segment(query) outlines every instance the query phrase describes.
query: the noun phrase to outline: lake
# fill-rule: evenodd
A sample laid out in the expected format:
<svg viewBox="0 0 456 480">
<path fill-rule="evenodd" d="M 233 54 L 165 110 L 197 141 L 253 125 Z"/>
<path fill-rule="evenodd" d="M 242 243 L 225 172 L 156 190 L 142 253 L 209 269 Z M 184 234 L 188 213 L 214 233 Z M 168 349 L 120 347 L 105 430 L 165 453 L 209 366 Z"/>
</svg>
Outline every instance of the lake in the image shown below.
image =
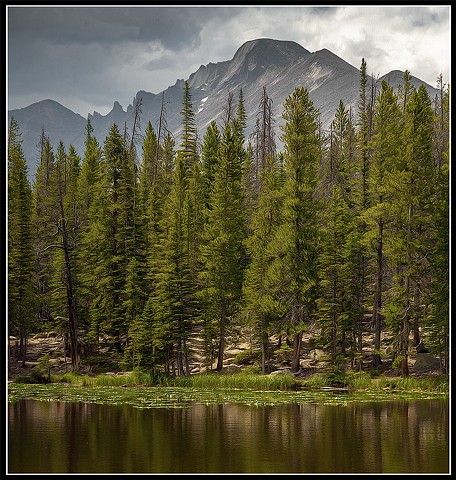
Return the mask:
<svg viewBox="0 0 456 480">
<path fill-rule="evenodd" d="M 449 400 L 405 400 L 337 405 L 295 404 L 256 407 L 239 404 L 205 405 L 195 403 L 185 408 L 137 408 L 127 405 L 118 406 L 52 401 L 21 400 L 8 404 L 8 473 L 449 473 Z"/>
</svg>

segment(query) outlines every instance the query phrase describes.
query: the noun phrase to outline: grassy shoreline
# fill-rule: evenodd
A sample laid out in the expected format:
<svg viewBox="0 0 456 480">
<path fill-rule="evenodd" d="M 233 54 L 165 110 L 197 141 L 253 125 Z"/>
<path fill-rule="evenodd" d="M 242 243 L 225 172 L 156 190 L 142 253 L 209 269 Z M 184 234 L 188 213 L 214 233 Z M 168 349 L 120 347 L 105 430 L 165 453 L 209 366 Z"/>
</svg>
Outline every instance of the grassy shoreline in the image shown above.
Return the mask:
<svg viewBox="0 0 456 480">
<path fill-rule="evenodd" d="M 403 378 L 380 376 L 372 379 L 366 372 L 330 372 L 319 374 L 305 380 L 284 374 L 266 376 L 246 373 L 237 373 L 229 375 L 211 374 L 203 374 L 186 377 L 163 377 L 159 379 L 142 372 L 132 372 L 124 375 L 100 375 L 93 377 L 73 374 L 51 375 L 51 383 L 23 383 L 19 381 L 8 383 L 8 402 L 13 403 L 22 399 L 30 399 L 48 401 L 79 402 L 118 405 L 129 405 L 139 408 L 184 408 L 194 403 L 211 404 L 236 403 L 255 406 L 280 405 L 294 403 L 340 404 L 346 405 L 351 402 L 367 402 L 427 399 L 449 399 L 449 376 Z"/>
</svg>

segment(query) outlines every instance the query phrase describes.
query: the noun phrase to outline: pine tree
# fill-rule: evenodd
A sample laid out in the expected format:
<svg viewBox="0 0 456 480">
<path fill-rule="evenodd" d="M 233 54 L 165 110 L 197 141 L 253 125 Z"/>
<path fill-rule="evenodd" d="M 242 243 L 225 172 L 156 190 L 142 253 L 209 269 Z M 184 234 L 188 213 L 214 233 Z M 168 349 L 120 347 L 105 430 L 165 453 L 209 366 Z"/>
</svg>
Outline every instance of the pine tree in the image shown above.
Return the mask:
<svg viewBox="0 0 456 480">
<path fill-rule="evenodd" d="M 263 168 L 265 168 L 268 157 L 275 157 L 276 153 L 276 148 L 274 134 L 274 126 L 275 120 L 272 111 L 272 100 L 267 94 L 264 86 L 258 109 L 256 124 L 253 132 L 251 138 L 254 153 L 252 175 L 252 180 L 255 186 L 256 194 L 258 194 L 260 173 Z"/>
<path fill-rule="evenodd" d="M 131 322 L 129 330 L 130 343 L 125 353 L 125 363 L 129 362 L 133 368 L 149 368 L 156 372 L 162 363 L 169 374 L 174 339 L 171 335 L 170 325 L 160 325 L 157 316 L 160 304 L 159 295 L 159 277 L 164 261 L 163 246 L 167 238 L 167 225 L 165 221 L 164 211 L 171 189 L 171 180 L 174 163 L 174 139 L 168 134 L 164 137 L 163 146 L 159 145 L 158 139 L 149 121 L 145 134 L 142 150 L 142 160 L 139 184 L 142 213 L 147 234 L 146 248 L 147 260 L 147 272 L 143 271 L 142 267 L 136 263 L 130 265 L 127 280 L 127 291 L 133 291 L 135 301 L 131 303 L 127 294 L 127 301 L 136 306 L 134 311 L 140 311 L 143 301 L 144 305 L 140 315 L 135 315 Z M 147 288 L 141 290 L 134 286 L 133 277 L 140 275 L 147 283 Z M 166 293 L 166 286 L 161 293 Z"/>
<path fill-rule="evenodd" d="M 431 259 L 434 274 L 432 280 L 430 307 L 429 347 L 440 357 L 442 373 L 449 373 L 450 344 L 449 339 L 449 331 L 450 327 L 449 318 L 450 307 L 449 302 L 449 289 L 450 281 L 449 268 L 450 264 L 449 253 L 450 230 L 449 225 L 450 214 L 449 175 L 449 102 L 450 96 L 449 87 L 445 87 L 441 74 L 438 79 L 439 94 L 436 100 L 434 111 L 434 161 L 437 171 L 437 187 L 435 207 L 436 240 Z"/>
<path fill-rule="evenodd" d="M 221 139 L 221 134 L 214 119 L 207 128 L 203 139 L 202 148 L 202 179 L 203 183 L 202 187 L 206 208 L 209 208 L 209 198 L 212 187 L 213 186 L 214 178 L 217 168 L 220 147 Z"/>
<path fill-rule="evenodd" d="M 385 242 L 385 249 L 388 253 L 395 271 L 385 304 L 385 314 L 386 320 L 397 334 L 399 339 L 395 346 L 396 361 L 402 376 L 408 376 L 409 337 L 412 329 L 418 332 L 420 322 L 425 316 L 422 305 L 426 303 L 425 298 L 429 289 L 430 269 L 428 254 L 435 240 L 434 209 L 436 177 L 436 170 L 433 162 L 432 145 L 433 113 L 429 96 L 424 86 L 414 91 L 406 108 L 403 130 L 404 153 L 398 161 L 397 170 L 392 172 L 388 179 L 387 188 L 391 198 L 390 208 L 394 217 L 391 234 Z"/>
<path fill-rule="evenodd" d="M 281 307 L 273 295 L 273 286 L 269 277 L 271 273 L 271 268 L 274 258 L 271 239 L 276 235 L 277 228 L 280 224 L 280 217 L 283 199 L 279 166 L 274 157 L 268 157 L 266 165 L 260 173 L 260 189 L 257 203 L 254 207 L 250 224 L 250 235 L 245 241 L 247 252 L 250 257 L 250 263 L 246 270 L 243 288 L 244 314 L 254 328 L 254 333 L 261 348 L 261 367 L 263 375 L 269 373 L 271 348 L 269 336 L 278 331 L 278 323 L 281 313 Z"/>
<path fill-rule="evenodd" d="M 363 333 L 366 327 L 365 320 L 368 314 L 369 282 L 368 255 L 362 241 L 366 228 L 363 218 L 363 213 L 369 205 L 368 181 L 369 175 L 371 151 L 371 141 L 373 122 L 373 116 L 375 100 L 375 81 L 372 77 L 369 93 L 367 65 L 363 57 L 360 69 L 360 83 L 358 111 L 358 125 L 356 139 L 357 164 L 355 168 L 355 176 L 357 180 L 353 184 L 352 192 L 353 206 L 358 222 L 356 229 L 358 236 L 353 232 L 352 239 L 352 251 L 357 253 L 353 260 L 357 269 L 357 309 L 359 316 L 355 322 L 355 326 L 357 341 L 357 347 L 358 369 L 362 368 L 362 356 Z"/>
<path fill-rule="evenodd" d="M 63 281 L 65 292 L 65 309 L 68 315 L 68 332 L 72 370 L 76 371 L 79 369 L 79 345 L 77 329 L 77 315 L 76 289 L 74 271 L 74 249 L 77 244 L 75 233 L 79 225 L 77 213 L 76 193 L 75 189 L 79 172 L 79 159 L 73 147 L 70 148 L 70 155 L 67 156 L 63 142 L 59 141 L 56 162 L 56 176 L 59 208 L 58 229 L 60 236 L 59 251 L 55 252 L 54 261 L 56 265 L 56 270 Z M 53 293 L 57 293 L 58 301 L 60 288 L 57 280 Z"/>
<path fill-rule="evenodd" d="M 153 329 L 153 343 L 156 348 L 164 351 L 164 359 L 176 361 L 178 375 L 189 374 L 188 355 L 188 341 L 198 314 L 194 283 L 191 267 L 187 224 L 188 200 L 185 177 L 186 175 L 185 160 L 179 153 L 174 171 L 172 188 L 170 194 L 165 203 L 162 229 L 165 234 L 160 251 L 159 264 L 160 268 L 156 275 L 156 284 Z"/>
<path fill-rule="evenodd" d="M 318 300 L 319 308 L 319 323 L 321 327 L 323 345 L 331 349 L 331 363 L 336 366 L 339 362 L 339 356 L 346 356 L 348 346 L 353 363 L 355 355 L 355 341 L 349 337 L 354 327 L 353 319 L 357 317 L 356 303 L 353 286 L 356 277 L 352 260 L 352 236 L 355 229 L 354 212 L 352 208 L 351 189 L 350 153 L 352 129 L 349 112 L 341 100 L 330 127 L 329 146 L 323 166 L 321 182 L 322 208 L 320 217 L 322 245 L 319 259 L 320 295 Z"/>
<path fill-rule="evenodd" d="M 291 365 L 293 373 L 299 370 L 303 331 L 315 320 L 318 278 L 317 273 L 317 263 L 319 236 L 317 221 L 317 205 L 315 194 L 320 151 L 318 124 L 318 113 L 309 97 L 308 91 L 300 86 L 285 100 L 283 116 L 285 123 L 283 127 L 282 141 L 284 142 L 284 169 L 285 177 L 282 222 L 274 239 L 276 258 L 272 266 L 275 276 L 276 298 L 284 305 L 284 319 L 288 327 L 289 334 L 293 336 L 293 351 Z"/>
<path fill-rule="evenodd" d="M 131 155 L 126 147 L 125 138 L 120 133 L 117 125 L 113 124 L 104 143 L 104 157 L 100 167 L 100 181 L 97 186 L 98 194 L 92 206 L 86 242 L 91 243 L 92 270 L 85 272 L 85 284 L 91 286 L 93 293 L 91 304 L 92 336 L 93 341 L 98 342 L 101 335 L 110 335 L 118 351 L 122 350 L 122 344 L 128 331 L 124 302 L 127 270 L 130 259 L 135 256 L 135 229 L 134 198 L 135 178 Z"/>
<path fill-rule="evenodd" d="M 197 130 L 195 124 L 193 107 L 189 84 L 185 81 L 184 86 L 181 116 L 182 114 L 182 129 L 180 150 L 178 152 L 182 159 L 184 168 L 182 181 L 186 197 L 186 227 L 187 231 L 186 238 L 189 243 L 188 248 L 189 259 L 191 263 L 191 269 L 197 282 L 197 272 L 199 269 L 198 261 L 199 255 L 198 251 L 199 247 L 203 218 L 203 200 L 201 182 L 202 182 L 201 171 L 201 166 L 198 153 L 197 134 Z"/>
<path fill-rule="evenodd" d="M 92 237 L 90 233 L 94 224 L 99 202 L 103 193 L 100 189 L 100 183 L 102 152 L 97 139 L 92 135 L 94 131 L 89 118 L 86 124 L 86 131 L 85 148 L 77 184 L 78 205 L 80 228 L 80 247 L 77 252 L 76 265 L 79 273 L 78 304 L 78 316 L 81 338 L 88 352 L 92 352 L 95 341 L 90 331 L 93 324 L 91 317 L 91 308 L 94 297 L 94 279 L 91 274 L 93 266 L 96 264 L 97 256 L 96 252 L 98 240 L 96 235 Z"/>
<path fill-rule="evenodd" d="M 10 121 L 8 136 L 8 331 L 10 335 L 19 337 L 19 342 L 15 347 L 14 356 L 25 362 L 27 351 L 27 340 L 36 319 L 37 300 L 36 296 L 35 267 L 32 227 L 32 190 L 27 177 L 27 166 L 21 144 L 21 135 L 17 121 L 12 117 Z"/>
<path fill-rule="evenodd" d="M 372 154 L 368 180 L 368 185 L 370 201 L 370 207 L 363 213 L 366 229 L 364 240 L 368 251 L 372 252 L 374 289 L 372 315 L 372 326 L 374 333 L 374 365 L 378 366 L 381 362 L 380 352 L 381 340 L 381 334 L 384 324 L 382 309 L 382 302 L 385 279 L 386 261 L 384 253 L 384 232 L 388 225 L 388 205 L 391 200 L 389 196 L 385 195 L 385 177 L 390 174 L 402 152 L 401 134 L 402 128 L 402 117 L 397 98 L 392 88 L 383 80 L 380 93 L 377 99 L 376 108 L 374 116 L 374 132 L 372 138 Z"/>
<path fill-rule="evenodd" d="M 182 107 L 181 111 L 182 119 L 182 126 L 180 151 L 184 161 L 185 172 L 191 172 L 193 164 L 198 160 L 197 144 L 196 140 L 197 132 L 195 124 L 194 114 L 190 89 L 188 82 L 186 81 L 184 85 Z"/>
<path fill-rule="evenodd" d="M 40 140 L 40 161 L 33 186 L 33 215 L 34 247 L 36 252 L 38 291 L 40 305 L 39 310 L 39 320 L 52 326 L 54 322 L 51 309 L 52 297 L 51 284 L 52 278 L 55 278 L 54 261 L 55 248 L 50 248 L 54 243 L 54 234 L 57 228 L 59 216 L 58 195 L 56 179 L 55 158 L 50 140 L 43 131 Z"/>
<path fill-rule="evenodd" d="M 232 124 L 228 124 L 223 133 L 218 167 L 215 173 L 214 183 L 209 200 L 210 208 L 204 228 L 201 250 L 203 268 L 200 279 L 203 290 L 203 297 L 205 301 L 206 315 L 211 317 L 214 321 L 218 339 L 217 356 L 217 370 L 222 370 L 226 336 L 231 323 L 238 312 L 243 280 L 243 263 L 244 257 L 243 240 L 245 233 L 245 222 L 242 212 L 243 201 L 242 194 L 242 162 L 245 154 L 243 144 L 242 130 L 236 119 Z"/>
</svg>

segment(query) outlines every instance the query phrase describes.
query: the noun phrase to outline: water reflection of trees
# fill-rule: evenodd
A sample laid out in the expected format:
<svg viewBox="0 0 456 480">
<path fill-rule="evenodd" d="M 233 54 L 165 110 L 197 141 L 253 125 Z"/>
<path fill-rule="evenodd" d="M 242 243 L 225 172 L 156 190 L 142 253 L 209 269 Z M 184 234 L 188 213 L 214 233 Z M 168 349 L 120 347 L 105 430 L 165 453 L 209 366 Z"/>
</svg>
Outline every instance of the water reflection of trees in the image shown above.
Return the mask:
<svg viewBox="0 0 456 480">
<path fill-rule="evenodd" d="M 196 405 L 180 409 L 140 409 L 127 406 L 108 406 L 78 403 L 19 401 L 9 406 L 9 434 L 10 468 L 33 472 L 176 472 L 248 472 L 252 473 L 321 472 L 435 472 L 448 471 L 448 401 L 425 401 L 351 404 L 344 406 L 306 404 L 271 407 L 252 407 L 241 405 Z"/>
</svg>

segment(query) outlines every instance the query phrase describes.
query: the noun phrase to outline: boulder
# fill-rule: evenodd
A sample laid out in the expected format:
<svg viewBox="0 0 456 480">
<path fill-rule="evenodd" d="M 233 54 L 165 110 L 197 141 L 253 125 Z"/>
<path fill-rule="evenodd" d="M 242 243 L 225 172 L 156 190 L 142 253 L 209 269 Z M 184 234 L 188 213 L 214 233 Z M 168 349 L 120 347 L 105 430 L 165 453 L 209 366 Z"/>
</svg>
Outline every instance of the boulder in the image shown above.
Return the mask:
<svg viewBox="0 0 456 480">
<path fill-rule="evenodd" d="M 411 366 L 410 370 L 415 373 L 421 373 L 438 370 L 440 369 L 440 360 L 436 357 L 435 357 L 428 353 L 416 353 L 416 360 L 413 366 Z"/>
<path fill-rule="evenodd" d="M 233 364 L 232 365 L 228 365 L 222 368 L 222 373 L 235 373 L 241 371 L 241 367 L 237 365 Z"/>
</svg>

